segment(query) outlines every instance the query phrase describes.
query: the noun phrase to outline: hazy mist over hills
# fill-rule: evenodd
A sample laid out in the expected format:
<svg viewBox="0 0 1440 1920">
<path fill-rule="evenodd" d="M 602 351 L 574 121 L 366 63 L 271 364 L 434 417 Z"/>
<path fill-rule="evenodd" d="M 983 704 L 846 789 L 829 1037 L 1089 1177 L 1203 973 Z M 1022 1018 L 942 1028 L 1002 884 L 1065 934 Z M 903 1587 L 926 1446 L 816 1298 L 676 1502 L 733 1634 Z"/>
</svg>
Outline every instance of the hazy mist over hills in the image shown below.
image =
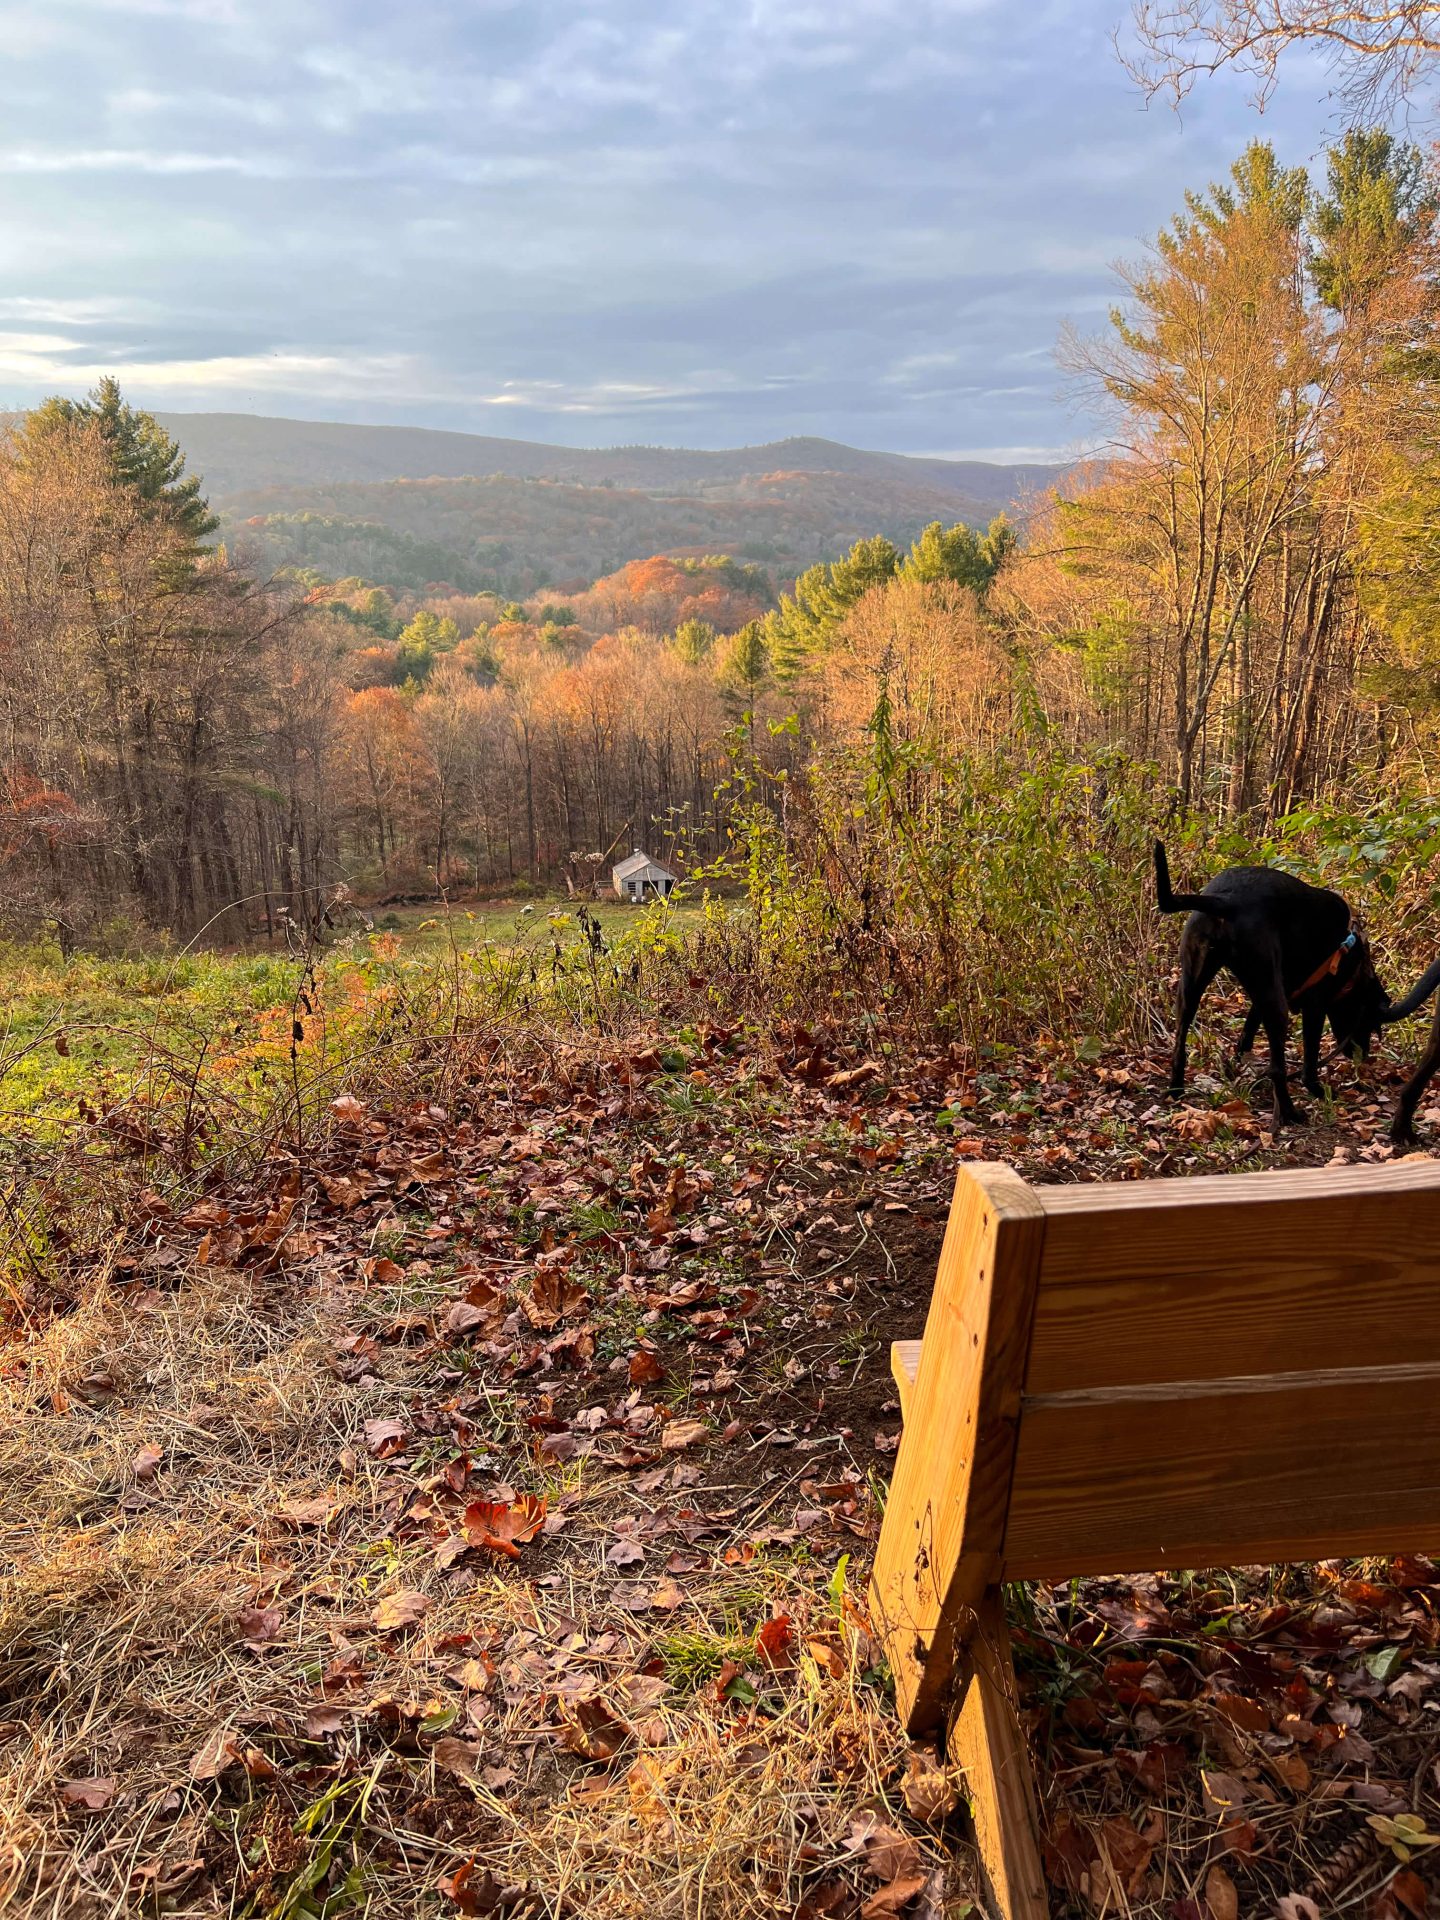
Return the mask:
<svg viewBox="0 0 1440 1920">
<path fill-rule="evenodd" d="M 608 484 L 673 492 L 778 471 L 845 473 L 934 488 L 969 500 L 979 511 L 995 511 L 1024 490 L 1047 484 L 1062 469 L 1053 465 L 1012 465 L 865 451 L 822 438 L 796 437 L 756 446 L 711 451 L 655 446 L 577 448 L 433 429 L 303 421 L 238 413 L 159 413 L 155 415 L 186 449 L 191 470 L 204 474 L 208 493 L 216 500 L 262 487 L 433 477 L 474 477 L 495 474 L 552 479 L 585 485 Z"/>
<path fill-rule="evenodd" d="M 833 558 L 862 536 L 880 531 L 905 544 L 929 521 L 984 523 L 1050 484 L 1063 469 L 887 454 L 808 437 L 715 451 L 639 446 L 585 449 L 421 428 L 299 421 L 243 414 L 160 414 L 224 517 L 228 537 L 255 548 L 264 564 L 309 566 L 328 577 L 356 574 L 412 587 L 442 581 L 468 591 L 489 586 L 509 594 L 593 579 L 630 561 L 661 551 L 723 551 L 766 566 L 778 582 L 819 558 Z"/>
</svg>

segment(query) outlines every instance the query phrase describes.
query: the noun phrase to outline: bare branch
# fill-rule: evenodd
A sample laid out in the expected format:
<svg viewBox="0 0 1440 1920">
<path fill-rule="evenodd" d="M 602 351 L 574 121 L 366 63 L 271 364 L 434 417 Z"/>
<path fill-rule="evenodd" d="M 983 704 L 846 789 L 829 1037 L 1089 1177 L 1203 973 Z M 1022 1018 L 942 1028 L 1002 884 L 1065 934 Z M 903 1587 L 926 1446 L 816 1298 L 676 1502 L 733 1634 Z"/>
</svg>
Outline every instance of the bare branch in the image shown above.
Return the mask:
<svg viewBox="0 0 1440 1920">
<path fill-rule="evenodd" d="M 1178 105 L 1200 79 L 1229 68 L 1252 80 L 1254 103 L 1263 111 L 1276 85 L 1280 60 L 1290 48 L 1307 47 L 1322 54 L 1334 78 L 1336 94 L 1352 118 L 1380 118 L 1413 99 L 1440 55 L 1440 6 L 1409 0 L 1389 5 L 1382 0 L 1202 0 L 1137 0 L 1132 17 L 1137 48 L 1117 48 L 1126 70 L 1151 100 L 1159 95 Z"/>
</svg>

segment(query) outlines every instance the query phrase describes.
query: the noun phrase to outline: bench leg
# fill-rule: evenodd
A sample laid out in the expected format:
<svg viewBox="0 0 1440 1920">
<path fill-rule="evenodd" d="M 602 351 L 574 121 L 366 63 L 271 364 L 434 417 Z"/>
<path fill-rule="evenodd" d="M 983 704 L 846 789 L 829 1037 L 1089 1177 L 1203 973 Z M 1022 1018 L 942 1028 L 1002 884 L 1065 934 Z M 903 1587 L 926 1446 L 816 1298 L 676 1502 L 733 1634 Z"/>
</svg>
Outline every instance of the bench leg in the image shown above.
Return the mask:
<svg viewBox="0 0 1440 1920">
<path fill-rule="evenodd" d="M 977 1847 L 987 1894 L 1000 1920 L 1048 1920 L 1049 1906 L 1041 1858 L 1038 1816 L 1028 1749 L 1018 1715 L 1016 1683 L 1001 1590 L 993 1585 L 984 1592 L 971 1635 L 961 1657 L 959 1696 L 949 1721 L 948 1754 L 963 1768 L 971 1799 Z"/>
</svg>

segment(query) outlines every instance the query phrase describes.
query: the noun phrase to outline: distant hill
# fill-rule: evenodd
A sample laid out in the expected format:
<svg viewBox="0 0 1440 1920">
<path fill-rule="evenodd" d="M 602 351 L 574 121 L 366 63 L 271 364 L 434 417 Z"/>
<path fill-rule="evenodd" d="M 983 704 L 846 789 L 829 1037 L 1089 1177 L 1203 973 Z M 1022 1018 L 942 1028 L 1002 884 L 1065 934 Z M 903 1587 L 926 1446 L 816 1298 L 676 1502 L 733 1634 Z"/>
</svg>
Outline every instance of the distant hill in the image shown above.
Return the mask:
<svg viewBox="0 0 1440 1920">
<path fill-rule="evenodd" d="M 1053 481 L 1063 469 L 871 453 L 819 438 L 793 438 L 756 447 L 713 451 L 638 446 L 591 450 L 427 429 L 297 421 L 240 414 L 168 414 L 156 416 L 181 445 L 224 519 L 227 537 L 251 543 L 264 564 L 305 564 L 333 577 L 356 573 L 391 585 L 417 587 L 439 580 L 468 591 L 490 586 L 509 595 L 594 579 L 638 558 L 662 551 L 725 551 L 767 565 L 778 584 L 818 558 L 832 558 L 863 535 L 881 532 L 906 543 L 930 520 L 984 522 Z"/>
</svg>

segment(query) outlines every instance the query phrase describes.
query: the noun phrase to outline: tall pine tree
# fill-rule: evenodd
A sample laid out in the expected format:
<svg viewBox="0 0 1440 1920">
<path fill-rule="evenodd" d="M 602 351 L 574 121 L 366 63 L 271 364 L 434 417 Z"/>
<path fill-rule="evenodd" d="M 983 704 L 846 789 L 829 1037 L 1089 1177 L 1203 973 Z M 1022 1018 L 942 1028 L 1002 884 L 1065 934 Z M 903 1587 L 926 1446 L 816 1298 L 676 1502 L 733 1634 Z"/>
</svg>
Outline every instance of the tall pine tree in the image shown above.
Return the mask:
<svg viewBox="0 0 1440 1920">
<path fill-rule="evenodd" d="M 59 425 L 95 422 L 108 451 L 115 483 L 132 490 L 180 533 L 191 550 L 196 552 L 220 524 L 201 492 L 201 478 L 185 475 L 186 455 L 150 413 L 135 409 L 124 401 L 117 379 L 106 375 L 83 401 L 52 396 L 29 416 L 28 431 L 41 435 Z"/>
</svg>

